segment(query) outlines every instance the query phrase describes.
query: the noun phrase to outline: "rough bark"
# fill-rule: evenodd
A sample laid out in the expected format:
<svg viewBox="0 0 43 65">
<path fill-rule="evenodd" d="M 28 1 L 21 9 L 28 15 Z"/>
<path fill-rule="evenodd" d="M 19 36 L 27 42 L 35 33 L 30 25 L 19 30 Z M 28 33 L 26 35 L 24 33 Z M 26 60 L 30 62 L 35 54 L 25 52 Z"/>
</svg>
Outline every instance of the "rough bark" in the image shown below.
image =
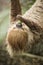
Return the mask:
<svg viewBox="0 0 43 65">
<path fill-rule="evenodd" d="M 11 0 L 11 22 L 14 22 L 16 20 L 16 16 L 19 14 L 21 14 L 21 6 L 19 0 Z"/>
</svg>

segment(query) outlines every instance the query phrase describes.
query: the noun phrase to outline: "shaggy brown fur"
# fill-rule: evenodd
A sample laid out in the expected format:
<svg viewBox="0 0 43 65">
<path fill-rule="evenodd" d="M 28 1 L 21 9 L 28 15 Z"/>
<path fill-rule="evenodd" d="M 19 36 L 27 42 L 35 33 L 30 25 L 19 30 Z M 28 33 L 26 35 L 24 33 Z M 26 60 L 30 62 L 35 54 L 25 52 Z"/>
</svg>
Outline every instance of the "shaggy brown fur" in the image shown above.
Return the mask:
<svg viewBox="0 0 43 65">
<path fill-rule="evenodd" d="M 15 26 L 11 26 L 11 28 L 9 30 L 7 36 L 7 40 L 6 38 L 7 42 L 7 49 L 10 54 L 11 49 L 14 51 L 24 51 L 26 44 L 27 46 L 28 40 L 28 29 L 27 31 L 28 28 L 25 24 L 25 27 L 23 23 L 21 28 L 16 27 L 16 24 L 13 25 Z M 11 54 L 13 53 L 12 51 Z M 9 49 L 10 49 L 10 50 L 9 51 Z"/>
<path fill-rule="evenodd" d="M 10 31 L 8 35 L 8 41 L 10 45 L 14 48 L 18 50 L 19 49 L 21 49 L 22 50 L 25 46 L 28 40 L 28 35 L 26 31 L 22 29 L 14 29 Z M 24 40 L 25 40 L 25 41 L 24 42 Z"/>
</svg>

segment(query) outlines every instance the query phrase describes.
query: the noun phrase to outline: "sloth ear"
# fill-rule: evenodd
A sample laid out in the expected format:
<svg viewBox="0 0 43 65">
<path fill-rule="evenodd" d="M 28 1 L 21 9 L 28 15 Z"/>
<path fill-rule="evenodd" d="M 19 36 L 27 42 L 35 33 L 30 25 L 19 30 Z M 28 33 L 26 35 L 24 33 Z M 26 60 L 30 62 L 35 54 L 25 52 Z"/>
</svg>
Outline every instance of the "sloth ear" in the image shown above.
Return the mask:
<svg viewBox="0 0 43 65">
<path fill-rule="evenodd" d="M 17 14 L 17 19 L 23 22 L 30 28 L 33 33 L 39 32 L 37 33 L 39 33 L 43 31 L 43 30 L 39 24 L 34 22 L 35 21 L 32 21 L 23 17 L 24 16 L 18 15 Z"/>
</svg>

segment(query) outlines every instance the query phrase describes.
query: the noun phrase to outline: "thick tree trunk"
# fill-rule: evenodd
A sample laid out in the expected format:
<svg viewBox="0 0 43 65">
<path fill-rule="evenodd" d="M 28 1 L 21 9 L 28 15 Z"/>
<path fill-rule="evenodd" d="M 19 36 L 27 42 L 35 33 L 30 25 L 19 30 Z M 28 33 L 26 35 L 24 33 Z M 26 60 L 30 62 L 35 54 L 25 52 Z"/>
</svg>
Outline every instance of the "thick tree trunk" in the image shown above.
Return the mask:
<svg viewBox="0 0 43 65">
<path fill-rule="evenodd" d="M 19 0 L 11 0 L 11 22 L 14 22 L 16 20 L 16 16 L 19 14 L 21 14 L 21 6 Z"/>
</svg>

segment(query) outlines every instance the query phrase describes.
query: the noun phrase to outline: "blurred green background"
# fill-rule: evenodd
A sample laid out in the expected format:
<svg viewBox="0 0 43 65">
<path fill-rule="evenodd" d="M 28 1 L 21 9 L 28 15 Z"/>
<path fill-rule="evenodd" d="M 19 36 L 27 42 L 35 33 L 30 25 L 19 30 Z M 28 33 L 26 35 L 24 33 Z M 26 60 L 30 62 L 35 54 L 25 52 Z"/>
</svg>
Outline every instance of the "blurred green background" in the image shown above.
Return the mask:
<svg viewBox="0 0 43 65">
<path fill-rule="evenodd" d="M 9 0 L 3 0 L 5 1 L 1 0 L 0 1 L 0 43 L 2 43 L 6 36 L 7 31 L 8 31 L 9 24 L 10 18 L 9 20 L 10 11 L 10 7 L 11 1 Z M 26 13 L 24 12 L 29 9 L 33 4 L 35 1 L 36 0 L 20 0 L 21 5 L 22 9 L 22 13 Z"/>
</svg>

